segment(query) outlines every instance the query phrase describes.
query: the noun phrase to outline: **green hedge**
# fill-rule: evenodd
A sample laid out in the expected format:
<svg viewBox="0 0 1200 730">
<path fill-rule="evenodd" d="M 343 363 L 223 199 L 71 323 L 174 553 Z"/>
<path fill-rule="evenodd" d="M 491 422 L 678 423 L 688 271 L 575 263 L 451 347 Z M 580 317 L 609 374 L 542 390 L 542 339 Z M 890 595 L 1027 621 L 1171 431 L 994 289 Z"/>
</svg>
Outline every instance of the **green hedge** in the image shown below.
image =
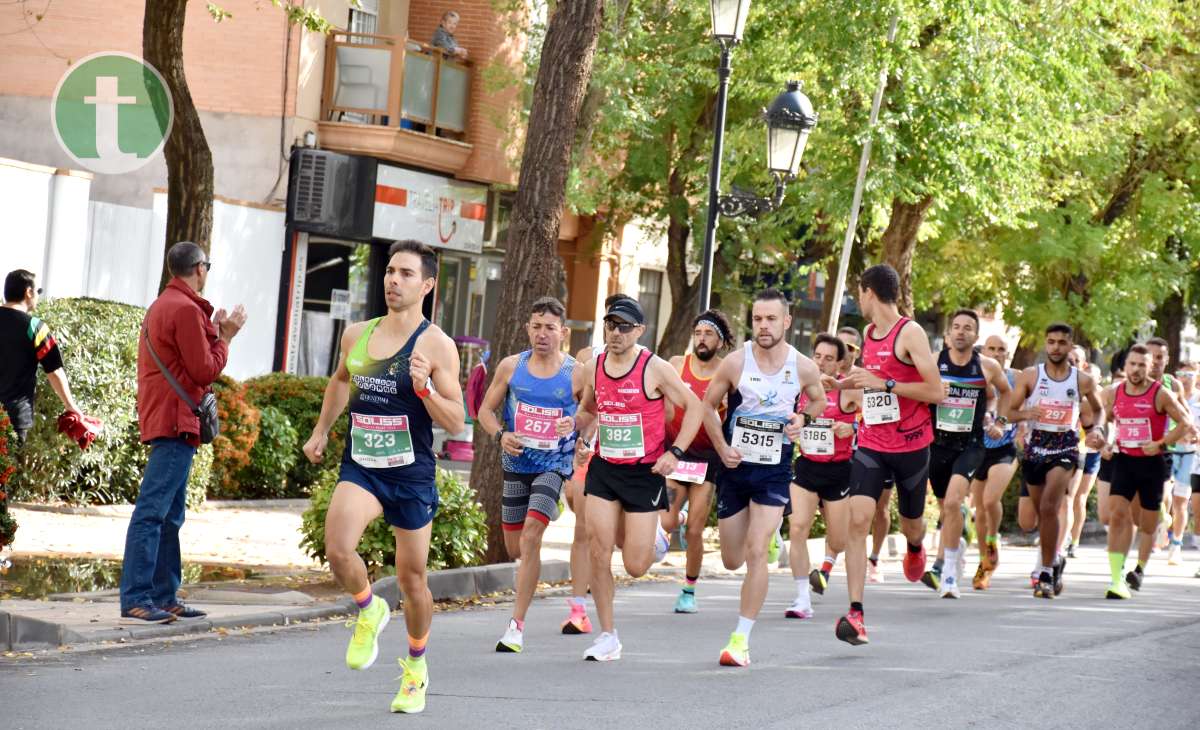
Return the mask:
<svg viewBox="0 0 1200 730">
<path fill-rule="evenodd" d="M 34 501 L 65 501 L 75 503 L 111 504 L 135 501 L 149 450 L 140 443 L 136 406 L 138 336 L 145 311 L 139 307 L 87 298 L 68 298 L 41 302 L 35 314 L 47 322 L 62 351 L 66 370 L 76 402 L 84 412 L 102 419 L 104 425 L 101 434 L 86 451 L 56 432 L 56 420 L 63 407 L 39 370 L 35 422 L 25 447 L 20 452 L 11 491 L 16 498 Z M 210 475 L 211 462 L 210 449 L 202 447 L 193 466 L 189 487 L 189 504 L 202 503 Z"/>
<path fill-rule="evenodd" d="M 278 410 L 295 431 L 297 440 L 296 455 L 286 473 L 287 491 L 290 495 L 306 496 L 314 485 L 328 477 L 331 470 L 335 477 L 344 444 L 345 417 L 339 418 L 330 433 L 325 459 L 318 465 L 311 464 L 300 452 L 300 448 L 308 439 L 319 417 L 328 378 L 316 376 L 297 376 L 284 373 L 272 373 L 245 381 L 246 397 L 251 404 L 261 409 L 269 406 Z"/>
<path fill-rule="evenodd" d="M 455 568 L 479 564 L 485 552 L 487 531 L 486 516 L 474 490 L 453 473 L 438 468 L 436 478 L 440 504 L 434 519 L 428 563 L 429 569 Z M 311 556 L 326 564 L 324 536 L 325 517 L 337 482 L 337 474 L 329 474 L 313 488 L 309 507 L 303 515 L 301 547 Z M 394 574 L 395 544 L 391 529 L 381 517 L 369 524 L 357 549 L 373 578 Z"/>
</svg>

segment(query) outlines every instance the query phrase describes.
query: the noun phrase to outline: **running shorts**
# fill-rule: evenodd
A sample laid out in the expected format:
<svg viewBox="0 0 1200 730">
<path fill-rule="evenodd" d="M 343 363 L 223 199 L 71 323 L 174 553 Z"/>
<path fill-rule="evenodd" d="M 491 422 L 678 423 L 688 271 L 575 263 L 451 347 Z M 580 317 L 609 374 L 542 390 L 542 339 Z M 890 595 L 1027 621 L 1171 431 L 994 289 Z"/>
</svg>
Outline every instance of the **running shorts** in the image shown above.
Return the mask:
<svg viewBox="0 0 1200 730">
<path fill-rule="evenodd" d="M 719 519 L 724 519 L 735 515 L 748 507 L 751 502 L 767 506 L 790 507 L 790 488 L 792 469 L 791 464 L 761 465 L 743 463 L 734 469 L 723 469 L 717 484 L 717 514 Z"/>
<path fill-rule="evenodd" d="M 664 477 L 652 472 L 653 464 L 613 464 L 600 457 L 596 457 L 590 463 L 585 484 L 585 494 L 620 503 L 626 513 L 639 513 L 666 510 L 669 505 Z"/>
<path fill-rule="evenodd" d="M 340 467 L 339 481 L 353 484 L 372 494 L 383 508 L 383 515 L 388 525 L 405 530 L 417 530 L 430 523 L 436 513 L 439 501 L 436 485 L 432 480 L 426 489 L 415 488 L 411 485 L 395 483 L 384 479 L 349 459 L 344 459 Z"/>
<path fill-rule="evenodd" d="M 1077 452 L 1072 452 L 1049 457 L 1049 459 L 1033 461 L 1027 459 L 1022 461 L 1022 472 L 1028 484 L 1037 487 L 1045 486 L 1047 474 L 1054 468 L 1063 468 L 1070 474 L 1079 468 L 1079 460 Z"/>
<path fill-rule="evenodd" d="M 528 515 L 547 525 L 559 516 L 559 501 L 565 481 L 569 478 L 558 472 L 552 471 L 541 473 L 518 473 L 505 470 L 503 474 L 503 484 L 501 512 L 502 516 L 502 529 L 510 531 L 522 530 Z"/>
<path fill-rule="evenodd" d="M 985 448 L 981 445 L 971 445 L 961 450 L 944 447 L 935 444 L 930 446 L 929 465 L 929 481 L 935 497 L 940 500 L 945 498 L 952 476 L 961 476 L 969 482 L 978 473 L 985 456 Z"/>
<path fill-rule="evenodd" d="M 850 496 L 866 496 L 877 502 L 881 496 L 888 481 L 893 481 L 896 488 L 900 516 L 910 519 L 918 519 L 924 516 L 927 478 L 929 471 L 929 447 L 906 452 L 892 453 L 878 451 L 860 446 L 851 459 Z"/>
<path fill-rule="evenodd" d="M 802 456 L 795 461 L 793 482 L 801 488 L 817 494 L 823 502 L 834 502 L 848 497 L 851 466 L 850 460 L 835 462 L 814 462 Z"/>
<path fill-rule="evenodd" d="M 985 449 L 983 461 L 975 473 L 974 479 L 982 481 L 986 480 L 992 467 L 998 465 L 1005 465 L 1012 464 L 1016 459 L 1017 455 L 1015 445 L 1010 443 L 998 447 Z"/>
<path fill-rule="evenodd" d="M 1164 483 L 1170 476 L 1170 460 L 1163 454 L 1148 456 L 1135 456 L 1117 453 L 1112 456 L 1113 472 L 1109 495 L 1121 496 L 1131 501 L 1137 496 L 1143 509 L 1157 511 L 1162 503 Z"/>
</svg>

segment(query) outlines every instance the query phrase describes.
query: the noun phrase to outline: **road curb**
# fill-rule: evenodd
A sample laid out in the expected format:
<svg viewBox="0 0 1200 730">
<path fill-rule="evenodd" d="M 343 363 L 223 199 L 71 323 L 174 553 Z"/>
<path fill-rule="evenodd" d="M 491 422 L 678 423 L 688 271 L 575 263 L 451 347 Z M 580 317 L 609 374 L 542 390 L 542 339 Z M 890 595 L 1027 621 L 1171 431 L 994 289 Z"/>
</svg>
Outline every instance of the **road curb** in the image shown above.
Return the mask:
<svg viewBox="0 0 1200 730">
<path fill-rule="evenodd" d="M 0 651 L 23 651 L 54 648 L 62 646 L 176 637 L 213 631 L 270 626 L 285 626 L 296 623 L 323 620 L 352 613 L 354 609 L 352 598 L 345 598 L 327 605 L 315 606 L 281 607 L 258 613 L 167 624 L 100 629 L 83 633 L 61 624 L 0 610 Z M 435 600 L 464 599 L 513 589 L 516 563 L 494 565 L 432 571 L 428 574 L 430 589 Z M 396 579 L 392 576 L 373 582 L 372 591 L 394 609 L 400 605 L 400 594 Z M 570 579 L 569 561 L 552 560 L 542 562 L 540 577 L 541 582 L 562 582 Z"/>
</svg>

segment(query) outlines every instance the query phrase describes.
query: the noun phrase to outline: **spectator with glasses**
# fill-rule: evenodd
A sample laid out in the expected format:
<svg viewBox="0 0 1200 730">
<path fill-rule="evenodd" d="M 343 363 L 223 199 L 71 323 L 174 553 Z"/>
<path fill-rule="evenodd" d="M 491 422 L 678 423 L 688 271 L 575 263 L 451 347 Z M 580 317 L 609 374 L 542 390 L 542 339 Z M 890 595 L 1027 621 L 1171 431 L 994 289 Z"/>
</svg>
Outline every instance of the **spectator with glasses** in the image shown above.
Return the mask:
<svg viewBox="0 0 1200 730">
<path fill-rule="evenodd" d="M 194 242 L 176 242 L 167 253 L 166 264 L 173 278 L 147 311 L 139 341 L 137 406 L 141 441 L 150 446 L 149 457 L 127 533 L 120 587 L 121 623 L 142 624 L 204 618 L 205 613 L 179 602 L 176 592 L 182 579 L 179 534 L 185 515 L 187 481 L 201 432 L 199 416 L 163 374 L 166 369 L 194 404 L 198 404 L 227 364 L 230 343 L 246 322 L 246 312 L 240 304 L 230 313 L 215 308 L 201 296 L 212 266 L 204 250 Z"/>
</svg>

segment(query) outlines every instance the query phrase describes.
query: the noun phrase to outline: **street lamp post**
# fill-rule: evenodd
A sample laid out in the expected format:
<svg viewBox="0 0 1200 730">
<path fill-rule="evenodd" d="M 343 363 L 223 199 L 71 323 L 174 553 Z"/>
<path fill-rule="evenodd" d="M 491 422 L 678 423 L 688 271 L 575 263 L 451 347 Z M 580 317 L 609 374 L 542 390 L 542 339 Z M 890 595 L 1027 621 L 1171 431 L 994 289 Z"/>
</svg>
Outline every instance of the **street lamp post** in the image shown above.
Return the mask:
<svg viewBox="0 0 1200 730">
<path fill-rule="evenodd" d="M 778 96 L 764 114 L 768 130 L 768 168 L 775 182 L 774 194 L 768 198 L 740 192 L 724 195 L 719 194 L 728 85 L 731 72 L 731 49 L 740 42 L 751 0 L 710 0 L 714 38 L 718 43 L 721 53 L 718 74 L 719 87 L 714 119 L 714 140 L 709 179 L 709 203 L 702 258 L 699 305 L 701 313 L 710 307 L 715 239 L 719 216 L 734 217 L 760 214 L 777 209 L 782 201 L 786 184 L 795 179 L 808 137 L 817 120 L 810 100 L 801 92 L 799 81 L 789 81 L 786 90 Z"/>
</svg>

